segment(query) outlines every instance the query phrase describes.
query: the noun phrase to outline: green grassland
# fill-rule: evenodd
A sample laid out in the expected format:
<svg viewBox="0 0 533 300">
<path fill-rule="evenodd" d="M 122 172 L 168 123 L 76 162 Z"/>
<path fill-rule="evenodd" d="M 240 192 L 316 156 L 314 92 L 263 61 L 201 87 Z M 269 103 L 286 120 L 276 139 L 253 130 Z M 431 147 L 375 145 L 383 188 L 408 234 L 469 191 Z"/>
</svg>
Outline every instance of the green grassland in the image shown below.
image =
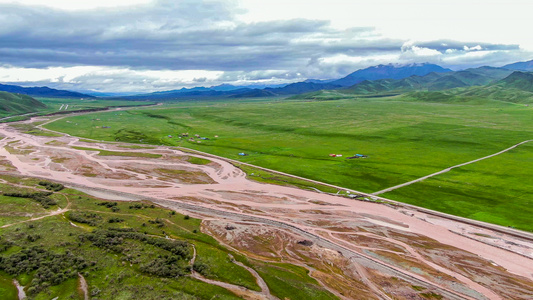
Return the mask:
<svg viewBox="0 0 533 300">
<path fill-rule="evenodd" d="M 429 206 L 437 210 L 444 211 L 457 215 L 526 230 L 533 231 L 533 224 L 531 220 L 533 203 L 533 182 L 530 178 L 533 167 L 533 143 L 528 143 L 498 156 L 456 169 L 451 171 L 397 190 L 384 194 L 383 196 L 420 206 Z"/>
<path fill-rule="evenodd" d="M 140 101 L 109 100 L 105 99 L 80 99 L 58 98 L 33 98 L 29 96 L 4 92 L 0 92 L 0 117 L 9 117 L 2 121 L 18 121 L 27 119 L 31 116 L 17 116 L 30 113 L 40 115 L 61 112 L 71 112 L 80 110 L 95 109 L 102 109 L 108 107 L 126 107 L 143 106 L 155 104 L 154 102 Z M 69 108 L 65 110 L 67 104 Z"/>
<path fill-rule="evenodd" d="M 149 202 L 120 202 L 104 201 L 71 189 L 63 189 L 50 196 L 58 201 L 46 210 L 30 198 L 0 196 L 0 213 L 3 217 L 1 225 L 12 225 L 0 229 L 0 299 L 17 299 L 16 289 L 11 281 L 15 278 L 24 286 L 29 299 L 83 299 L 83 294 L 79 287 L 78 273 L 83 275 L 88 283 L 90 298 L 107 299 L 239 299 L 236 295 L 225 289 L 189 277 L 193 244 L 197 251 L 195 269 L 200 267 L 205 277 L 246 287 L 253 290 L 260 290 L 253 275 L 244 268 L 232 263 L 232 258 L 268 275 L 267 266 L 262 262 L 249 259 L 222 246 L 212 237 L 200 232 L 200 221 L 154 205 Z M 301 295 L 307 299 L 319 295 L 325 299 L 337 299 L 301 270 L 298 278 L 294 279 L 294 286 L 283 289 L 278 274 L 293 274 L 298 267 L 288 264 L 278 267 L 278 272 L 265 278 L 268 285 L 272 287 L 276 296 L 289 295 Z M 46 186 L 41 185 L 35 180 L 1 176 L 9 183 L 2 183 L 2 192 L 19 193 L 46 190 Z M 68 206 L 68 211 L 61 214 L 40 219 L 18 218 L 17 213 L 33 214 L 34 218 Z M 19 186 L 14 186 L 8 182 L 18 182 Z M 306 291 L 298 290 L 305 285 Z"/>
<path fill-rule="evenodd" d="M 228 101 L 207 105 L 181 104 L 160 109 L 142 109 L 129 111 L 83 115 L 65 119 L 49 124 L 47 128 L 92 139 L 183 146 L 308 178 L 367 192 L 373 192 L 427 175 L 451 166 L 495 153 L 517 143 L 533 137 L 532 108 L 526 105 L 489 100 L 427 102 L 414 99 L 412 93 L 404 96 L 317 101 L 310 100 L 241 102 L 233 103 Z M 434 209 L 510 226 L 512 221 L 504 217 L 494 218 L 480 214 L 462 213 L 461 203 L 451 210 L 425 197 L 420 198 L 400 197 L 403 201 Z M 512 178 L 512 185 L 519 185 L 526 180 L 524 174 L 506 170 L 506 165 L 499 165 L 501 172 Z M 481 191 L 469 190 L 468 204 L 474 207 L 485 204 L 476 202 L 476 193 Z M 367 158 L 349 160 L 345 157 L 363 153 Z M 528 228 L 530 222 L 512 225 L 523 229 Z M 179 139 L 179 133 L 189 133 L 189 137 Z M 210 140 L 194 139 L 194 133 Z M 529 216 L 532 211 L 525 209 L 519 212 Z M 340 154 L 344 157 L 328 157 L 330 153 Z M 238 156 L 242 151 L 248 156 Z"/>
<path fill-rule="evenodd" d="M 139 101 L 110 100 L 104 99 L 95 99 L 91 98 L 83 99 L 56 98 L 55 98 L 35 98 L 46 105 L 48 112 L 55 112 L 59 110 L 62 105 L 69 105 L 67 111 L 75 110 L 79 110 L 99 108 L 109 107 L 132 106 L 138 106 L 154 104 L 153 102 Z"/>
<path fill-rule="evenodd" d="M 134 157 L 155 158 L 161 158 L 162 156 L 161 154 L 157 154 L 138 152 L 126 152 L 112 151 L 93 148 L 83 147 L 71 147 L 78 150 L 93 151 L 98 152 L 99 157 L 100 156 L 119 156 Z"/>
</svg>

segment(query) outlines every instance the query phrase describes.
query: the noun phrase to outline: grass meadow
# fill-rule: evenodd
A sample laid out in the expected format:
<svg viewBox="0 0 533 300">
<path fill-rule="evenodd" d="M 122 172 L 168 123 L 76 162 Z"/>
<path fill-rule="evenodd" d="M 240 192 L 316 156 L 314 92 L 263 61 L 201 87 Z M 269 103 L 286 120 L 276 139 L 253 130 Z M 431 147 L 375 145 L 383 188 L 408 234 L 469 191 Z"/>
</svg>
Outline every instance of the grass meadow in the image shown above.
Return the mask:
<svg viewBox="0 0 533 300">
<path fill-rule="evenodd" d="M 88 109 L 109 107 L 126 106 L 137 106 L 141 105 L 154 104 L 153 102 L 137 101 L 112 100 L 92 98 L 82 99 L 59 98 L 35 98 L 44 103 L 47 107 L 46 112 L 49 113 L 59 111 L 60 108 L 67 111 Z M 68 105 L 68 108 L 65 106 Z"/>
<path fill-rule="evenodd" d="M 374 192 L 433 173 L 448 167 L 495 153 L 522 141 L 533 138 L 533 108 L 522 105 L 489 100 L 483 102 L 435 103 L 416 101 L 397 96 L 386 98 L 346 99 L 326 101 L 282 100 L 187 102 L 147 109 L 90 114 L 66 118 L 49 124 L 47 128 L 91 139 L 187 147 L 300 176 L 366 192 Z M 527 190 L 531 167 L 531 152 L 527 152 L 530 147 L 522 147 L 503 156 L 477 163 L 411 186 L 396 190 L 385 195 L 390 198 L 457 215 L 527 230 L 533 230 L 527 216 L 532 216 L 533 210 L 527 204 L 531 197 Z M 364 154 L 367 158 L 345 159 L 356 154 Z M 188 138 L 179 138 L 180 133 L 189 133 Z M 342 154 L 342 157 L 330 157 L 329 154 Z M 517 218 L 515 214 L 523 214 L 526 218 Z M 198 139 L 195 134 L 208 139 Z"/>
</svg>

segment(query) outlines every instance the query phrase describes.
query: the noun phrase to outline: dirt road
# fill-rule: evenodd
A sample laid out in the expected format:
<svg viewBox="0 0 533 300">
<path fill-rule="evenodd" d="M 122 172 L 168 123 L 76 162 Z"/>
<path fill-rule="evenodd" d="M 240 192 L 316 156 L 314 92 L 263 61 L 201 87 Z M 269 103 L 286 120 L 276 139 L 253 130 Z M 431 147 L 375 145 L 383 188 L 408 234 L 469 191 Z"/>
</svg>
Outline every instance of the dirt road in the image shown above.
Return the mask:
<svg viewBox="0 0 533 300">
<path fill-rule="evenodd" d="M 372 193 L 373 195 L 377 195 L 392 191 L 393 190 L 410 185 L 441 174 L 448 172 L 456 168 L 459 168 L 471 164 L 487 159 L 500 155 L 528 142 L 532 142 L 533 140 L 527 140 L 522 142 L 521 142 L 499 152 L 477 159 L 471 161 L 456 165 L 434 173 L 414 180 L 379 191 Z"/>
</svg>

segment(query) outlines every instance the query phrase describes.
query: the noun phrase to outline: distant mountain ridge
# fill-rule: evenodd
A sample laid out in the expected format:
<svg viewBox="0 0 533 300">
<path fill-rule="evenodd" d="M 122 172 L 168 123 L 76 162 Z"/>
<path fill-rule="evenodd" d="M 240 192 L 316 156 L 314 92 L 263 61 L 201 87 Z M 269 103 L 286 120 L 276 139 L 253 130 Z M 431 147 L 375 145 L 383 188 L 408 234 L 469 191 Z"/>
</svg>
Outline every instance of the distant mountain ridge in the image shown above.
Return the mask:
<svg viewBox="0 0 533 300">
<path fill-rule="evenodd" d="M 313 79 L 288 84 L 266 85 L 260 84 L 241 86 L 223 84 L 216 86 L 187 88 L 134 95 L 130 93 L 107 93 L 89 92 L 85 93 L 54 89 L 46 87 L 24 87 L 0 84 L 0 91 L 4 91 L 29 95 L 35 97 L 68 98 L 86 98 L 105 97 L 114 99 L 137 100 L 167 100 L 193 98 L 211 98 L 222 97 L 226 98 L 269 97 L 295 95 L 326 90 L 338 90 L 342 93 L 365 94 L 392 92 L 398 93 L 419 90 L 436 91 L 464 87 L 486 85 L 502 79 L 511 74 L 513 70 L 526 71 L 533 71 L 533 61 L 519 62 L 497 68 L 488 66 L 457 71 L 453 71 L 435 64 L 425 63 L 420 64 L 398 65 L 391 64 L 374 66 L 358 70 L 342 78 L 325 80 Z"/>
<path fill-rule="evenodd" d="M 513 71 L 501 68 L 485 67 L 476 68 L 453 72 L 439 73 L 430 73 L 424 76 L 420 76 L 416 75 L 401 79 L 396 80 L 392 79 L 384 79 L 371 81 L 367 80 L 340 91 L 340 92 L 350 94 L 373 94 L 387 92 L 394 92 L 398 93 L 419 90 L 436 91 L 462 87 L 477 86 L 483 86 L 504 78 L 510 75 Z"/>
<path fill-rule="evenodd" d="M 399 66 L 390 64 L 388 65 L 380 65 L 358 70 L 350 74 L 343 78 L 329 82 L 331 84 L 347 87 L 368 80 L 368 81 L 384 79 L 401 79 L 417 75 L 418 76 L 424 76 L 431 73 L 444 73 L 453 71 L 434 64 L 425 63 L 423 64 L 415 64 Z"/>
<path fill-rule="evenodd" d="M 13 85 L 8 85 L 0 84 L 0 91 L 4 91 L 6 92 L 27 95 L 34 97 L 39 97 L 62 98 L 96 98 L 90 95 L 64 90 L 60 90 L 54 89 L 47 87 L 24 87 Z"/>
<path fill-rule="evenodd" d="M 123 98 L 135 100 L 148 99 L 168 100 L 192 97 L 198 98 L 221 97 L 235 98 L 258 97 L 269 97 L 293 95 L 324 90 L 338 89 L 344 87 L 367 80 L 374 80 L 386 78 L 395 79 L 400 79 L 415 75 L 422 76 L 432 73 L 441 73 L 452 72 L 451 70 L 443 68 L 437 65 L 424 63 L 426 64 L 414 64 L 402 66 L 391 65 L 381 65 L 359 70 L 343 78 L 335 80 L 319 80 L 309 79 L 302 82 L 293 83 L 277 87 L 267 87 L 260 89 L 250 86 L 238 88 L 239 87 L 226 84 L 208 88 L 204 87 L 188 88 L 184 88 L 177 90 L 164 91 L 125 97 Z"/>
<path fill-rule="evenodd" d="M 216 97 L 239 98 L 273 97 L 298 94 L 326 89 L 330 89 L 341 88 L 341 86 L 324 83 L 325 84 L 310 82 L 298 82 L 275 88 L 269 87 L 262 89 L 241 88 L 239 89 L 226 89 L 218 90 L 211 88 L 200 87 L 188 89 L 184 88 L 177 90 L 166 91 L 123 97 L 121 99 L 140 100 L 152 99 L 157 100 L 168 100 L 190 98 L 211 98 Z"/>
<path fill-rule="evenodd" d="M 529 60 L 531 61 L 519 62 L 518 62 L 506 65 L 501 68 L 511 69 L 509 70 L 528 71 L 533 71 L 533 60 Z"/>
</svg>

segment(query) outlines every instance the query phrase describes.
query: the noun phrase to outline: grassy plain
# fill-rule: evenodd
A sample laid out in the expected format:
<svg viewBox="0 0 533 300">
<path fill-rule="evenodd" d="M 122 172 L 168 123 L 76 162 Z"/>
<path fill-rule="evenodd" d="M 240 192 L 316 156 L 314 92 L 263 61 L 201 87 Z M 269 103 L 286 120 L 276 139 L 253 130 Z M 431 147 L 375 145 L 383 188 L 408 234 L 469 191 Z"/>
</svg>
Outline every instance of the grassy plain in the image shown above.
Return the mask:
<svg viewBox="0 0 533 300">
<path fill-rule="evenodd" d="M 515 144 L 533 137 L 533 108 L 523 105 L 492 100 L 443 103 L 416 101 L 409 97 L 396 96 L 379 98 L 355 98 L 325 101 L 293 100 L 262 100 L 254 102 L 234 102 L 219 100 L 219 102 L 183 103 L 158 108 L 85 115 L 68 118 L 49 124 L 48 128 L 92 139 L 182 146 L 305 177 L 366 192 L 373 192 L 427 175 L 451 166 L 495 153 Z M 500 214 L 496 208 L 491 214 L 471 213 L 475 210 L 481 213 L 490 199 L 479 201 L 477 197 L 482 193 L 508 195 L 503 188 L 520 190 L 527 178 L 523 172 L 514 172 L 510 165 L 502 165 L 495 161 L 492 166 L 510 178 L 507 182 L 475 187 L 478 173 L 473 171 L 463 177 L 449 193 L 464 196 L 463 201 L 454 202 L 453 197 L 447 197 L 447 206 L 430 191 L 400 195 L 401 189 L 386 195 L 393 199 L 463 216 L 529 230 L 531 223 L 526 220 L 518 222 L 508 214 Z M 531 215 L 533 210 L 526 206 L 518 214 Z M 355 154 L 365 154 L 367 158 L 345 159 Z M 529 196 L 522 196 L 516 202 L 528 201 Z M 189 137 L 179 139 L 179 133 L 189 133 Z M 209 139 L 203 140 L 196 138 L 194 133 Z M 344 157 L 330 157 L 329 154 L 342 154 Z M 238 156 L 243 151 L 247 156 Z"/>
<path fill-rule="evenodd" d="M 52 112 L 59 111 L 62 105 L 64 111 L 67 104 L 68 106 L 67 111 L 87 109 L 108 107 L 131 106 L 139 106 L 151 104 L 155 104 L 153 102 L 139 101 L 108 100 L 104 99 L 80 99 L 58 98 L 35 98 L 47 106 L 47 111 Z"/>
<path fill-rule="evenodd" d="M 140 101 L 107 100 L 105 99 L 80 99 L 58 98 L 33 98 L 23 95 L 17 95 L 0 92 L 0 117 L 7 117 L 3 120 L 0 120 L 0 122 L 9 122 L 25 120 L 35 115 L 40 115 L 66 111 L 70 112 L 80 110 L 109 108 L 128 106 L 128 107 L 137 106 L 142 106 L 155 104 L 154 102 Z M 6 100 L 5 94 L 9 94 Z M 26 116 L 22 114 L 32 113 Z"/>
<path fill-rule="evenodd" d="M 533 231 L 533 224 L 531 220 L 533 201 L 533 182 L 530 178 L 533 167 L 533 142 L 521 146 L 498 156 L 465 166 L 409 186 L 383 194 L 383 196 L 416 205 L 423 206 L 427 205 L 437 210 L 448 212 L 452 214 L 526 230 Z"/>
<path fill-rule="evenodd" d="M 192 257 L 192 244 L 197 250 L 196 260 L 204 265 L 204 275 L 209 278 L 246 287 L 253 290 L 260 290 L 253 275 L 246 269 L 231 262 L 233 258 L 259 271 L 265 268 L 264 263 L 247 258 L 222 246 L 214 238 L 199 231 L 201 221 L 154 205 L 149 202 L 114 202 L 101 200 L 72 189 L 65 189 L 54 194 L 59 202 L 48 209 L 44 209 L 31 199 L 0 196 L 0 213 L 3 217 L 1 225 L 9 225 L 0 229 L 0 299 L 17 299 L 16 289 L 12 282 L 15 277 L 23 286 L 30 299 L 83 299 L 83 294 L 79 287 L 78 272 L 83 275 L 89 286 L 89 297 L 101 299 L 240 299 L 236 295 L 226 289 L 197 280 L 190 277 L 189 261 Z M 294 282 L 295 286 L 282 289 L 283 283 L 276 277 L 267 276 L 264 281 L 275 290 L 274 294 L 279 297 L 283 294 L 301 295 L 305 298 L 313 298 L 315 292 L 327 299 L 337 299 L 304 272 Z M 178 277 L 165 275 L 166 268 L 163 262 L 174 253 L 164 246 L 170 241 L 184 242 L 189 251 L 180 259 L 171 260 L 169 265 L 181 268 L 183 273 Z M 6 182 L 1 184 L 2 191 L 18 192 L 42 190 L 39 181 L 1 176 Z M 20 219 L 18 214 L 30 214 L 41 217 L 59 208 L 66 208 L 69 203 L 68 209 L 65 213 L 36 220 Z M 49 253 L 48 260 L 22 259 L 16 265 L 8 263 L 24 256 L 27 251 L 34 253 Z M 298 267 L 288 264 L 279 267 L 278 272 L 290 274 Z M 63 259 L 69 259 L 76 263 L 64 266 L 59 263 Z M 301 292 L 299 286 L 305 286 L 308 290 Z M 49 259 L 60 261 L 50 265 Z M 43 282 L 46 277 L 53 278 Z M 156 242 L 161 241 L 163 246 Z"/>
</svg>

